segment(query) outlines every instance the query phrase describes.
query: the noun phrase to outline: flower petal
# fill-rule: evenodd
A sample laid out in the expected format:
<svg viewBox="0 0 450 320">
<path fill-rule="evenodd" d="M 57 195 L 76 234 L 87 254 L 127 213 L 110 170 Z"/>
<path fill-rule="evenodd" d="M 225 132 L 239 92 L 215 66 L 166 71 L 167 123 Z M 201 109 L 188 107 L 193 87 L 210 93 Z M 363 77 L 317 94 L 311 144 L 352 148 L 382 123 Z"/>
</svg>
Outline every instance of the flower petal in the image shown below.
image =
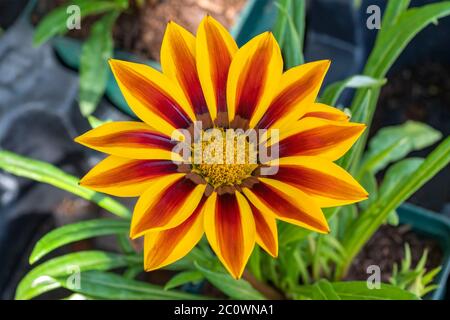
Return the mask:
<svg viewBox="0 0 450 320">
<path fill-rule="evenodd" d="M 255 223 L 256 233 L 256 242 L 267 252 L 273 257 L 277 257 L 278 253 L 278 240 L 276 219 L 271 215 L 264 213 L 257 208 L 249 201 Z"/>
<path fill-rule="evenodd" d="M 144 266 L 146 271 L 154 270 L 170 264 L 182 258 L 191 251 L 201 238 L 204 232 L 203 225 L 203 207 L 206 199 L 204 196 L 194 211 L 183 223 L 182 223 L 177 227 L 163 231 L 149 232 L 145 234 L 144 249 L 145 258 L 144 259 Z"/>
<path fill-rule="evenodd" d="M 147 124 L 140 122 L 111 122 L 99 126 L 76 138 L 75 141 L 90 148 L 106 153 L 126 158 L 139 159 L 166 159 L 181 160 L 180 156 L 172 152 L 172 150 L 178 141 L 171 141 L 171 138 L 151 128 Z"/>
<path fill-rule="evenodd" d="M 279 82 L 282 73 L 283 65 L 280 49 L 271 32 L 265 32 L 251 40 L 238 50 L 231 63 L 230 68 L 227 85 L 227 92 L 228 112 L 230 123 L 237 116 L 249 121 L 249 127 L 253 128 L 258 122 L 264 114 L 268 107 L 273 96 L 274 90 Z"/>
<path fill-rule="evenodd" d="M 337 165 L 328 160 L 317 157 L 308 157 L 299 156 L 295 157 L 281 158 L 278 164 L 278 172 L 269 178 L 285 182 L 298 188 L 312 197 L 320 207 L 330 207 L 344 205 L 353 203 L 367 199 L 368 194 L 360 184 L 348 173 Z"/>
<path fill-rule="evenodd" d="M 240 278 L 250 255 L 253 249 L 255 241 L 255 225 L 251 210 L 247 201 L 240 193 L 218 195 L 215 191 L 208 199 L 205 206 L 205 232 L 212 248 L 231 275 L 236 278 Z"/>
<path fill-rule="evenodd" d="M 279 142 L 272 141 L 268 144 L 279 148 L 279 158 L 284 157 L 300 155 L 307 156 L 319 156 L 334 161 L 338 159 L 342 156 L 349 150 L 366 128 L 364 124 L 336 121 L 331 121 L 312 117 L 299 120 L 295 128 L 280 133 Z"/>
<path fill-rule="evenodd" d="M 303 116 L 302 118 L 312 117 L 325 119 L 335 121 L 349 121 L 350 117 L 344 112 L 337 108 L 323 104 L 319 103 L 314 103 L 316 104 L 311 105 L 307 112 Z"/>
<path fill-rule="evenodd" d="M 198 73 L 209 111 L 213 120 L 215 120 L 218 113 L 227 113 L 226 91 L 227 80 L 229 69 L 232 59 L 238 48 L 233 38 L 223 26 L 210 16 L 206 16 L 201 22 L 197 31 L 196 45 L 197 65 Z"/>
<path fill-rule="evenodd" d="M 307 112 L 310 105 L 314 103 L 322 83 L 330 64 L 330 60 L 325 60 L 304 64 L 293 68 L 284 73 L 281 77 L 277 92 L 270 105 L 256 127 L 261 129 L 280 128 L 289 123 L 295 122 Z"/>
<path fill-rule="evenodd" d="M 320 233 L 328 233 L 329 229 L 328 224 L 320 208 L 313 199 L 300 190 L 288 184 L 276 180 L 264 178 L 259 178 L 260 182 L 256 184 L 250 189 L 244 187 L 243 192 L 252 203 L 257 208 L 263 213 L 274 216 L 279 219 Z"/>
<path fill-rule="evenodd" d="M 154 128 L 169 136 L 173 133 L 175 129 L 188 128 L 195 119 L 194 113 L 185 98 L 179 87 L 165 75 L 146 65 L 118 60 L 111 59 L 110 64 L 114 75 L 125 99 L 130 107 L 136 114 L 141 119 L 149 125 Z"/>
<path fill-rule="evenodd" d="M 195 50 L 196 41 L 194 36 L 189 32 L 174 22 L 170 21 L 167 25 L 161 48 L 161 64 L 163 72 L 170 78 L 177 82 L 183 91 L 193 109 L 196 115 L 208 114 L 208 110 L 206 103 L 197 73 L 196 65 Z"/>
<path fill-rule="evenodd" d="M 134 239 L 149 231 L 159 231 L 173 228 L 179 225 L 190 216 L 198 205 L 201 199 L 206 186 L 202 184 L 198 185 L 186 178 L 184 178 L 185 174 L 172 174 L 155 180 L 150 188 L 146 190 L 139 199 L 135 207 L 131 224 L 130 237 Z"/>
<path fill-rule="evenodd" d="M 178 166 L 169 160 L 137 160 L 122 158 L 114 156 L 110 156 L 99 163 L 80 180 L 80 185 L 84 186 L 97 191 L 121 197 L 135 197 L 140 195 L 152 185 L 155 179 L 164 175 L 176 173 Z"/>
</svg>

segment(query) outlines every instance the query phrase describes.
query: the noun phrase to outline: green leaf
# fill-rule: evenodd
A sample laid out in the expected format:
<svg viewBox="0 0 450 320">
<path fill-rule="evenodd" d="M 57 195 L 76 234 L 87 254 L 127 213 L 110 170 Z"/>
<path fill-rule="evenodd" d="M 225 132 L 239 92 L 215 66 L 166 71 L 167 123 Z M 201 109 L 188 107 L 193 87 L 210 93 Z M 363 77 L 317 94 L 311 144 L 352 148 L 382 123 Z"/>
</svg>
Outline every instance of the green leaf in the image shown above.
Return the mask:
<svg viewBox="0 0 450 320">
<path fill-rule="evenodd" d="M 121 220 L 105 219 L 98 219 L 94 220 L 84 221 L 63 226 L 48 233 L 37 242 L 30 256 L 29 261 L 31 265 L 53 250 L 67 244 L 81 240 L 99 236 L 115 234 L 123 234 L 129 232 L 129 222 Z"/>
<path fill-rule="evenodd" d="M 382 283 L 379 288 L 369 289 L 366 282 L 351 281 L 349 282 L 336 282 L 330 283 L 325 280 L 321 280 L 319 285 L 299 286 L 295 291 L 298 296 L 310 297 L 312 299 L 345 300 L 418 300 L 419 298 L 415 295 L 407 291 L 391 285 Z"/>
<path fill-rule="evenodd" d="M 374 174 L 371 172 L 365 172 L 362 177 L 360 181 L 361 184 L 368 193 L 369 194 L 369 198 L 357 204 L 363 209 L 367 209 L 368 206 L 375 200 L 376 200 L 378 193 L 378 186 L 377 181 Z"/>
<path fill-rule="evenodd" d="M 338 278 L 342 277 L 347 271 L 353 259 L 358 253 L 364 245 L 386 219 L 389 213 L 394 210 L 419 189 L 450 162 L 450 137 L 447 137 L 425 160 L 414 173 L 409 178 L 398 181 L 397 187 L 390 192 L 386 192 L 370 205 L 370 207 L 359 216 L 351 226 L 352 232 L 345 235 L 342 243 L 348 254 L 346 258 L 345 263 L 339 266 L 336 273 Z"/>
<path fill-rule="evenodd" d="M 278 9 L 278 21 L 276 25 L 277 39 L 282 39 L 282 49 L 284 56 L 285 67 L 288 69 L 304 63 L 303 48 L 305 25 L 305 1 L 303 0 L 291 1 L 293 0 L 289 0 L 285 1 L 280 1 L 275 3 L 275 5 Z M 278 34 L 284 30 L 284 35 Z"/>
<path fill-rule="evenodd" d="M 81 113 L 85 116 L 91 115 L 95 110 L 105 90 L 109 74 L 108 60 L 112 57 L 113 51 L 113 46 L 112 29 L 118 15 L 119 11 L 113 11 L 103 17 L 93 25 L 89 38 L 83 43 L 80 61 L 80 83 L 79 100 Z"/>
<path fill-rule="evenodd" d="M 162 287 L 134 280 L 128 279 L 117 274 L 99 271 L 88 271 L 80 273 L 80 287 L 68 286 L 64 279 L 58 279 L 61 285 L 66 288 L 78 293 L 89 296 L 102 299 L 123 300 L 189 300 L 208 299 L 208 297 L 175 291 L 164 290 Z"/>
<path fill-rule="evenodd" d="M 174 288 L 189 283 L 195 283 L 203 280 L 204 276 L 200 272 L 196 271 L 184 271 L 186 272 L 181 272 L 177 274 L 173 277 L 165 284 L 164 289 L 165 290 L 173 289 Z"/>
<path fill-rule="evenodd" d="M 287 17 L 286 15 L 281 13 L 281 11 L 278 11 L 277 17 L 273 28 L 273 32 L 274 36 L 278 43 L 281 49 L 284 45 L 285 38 L 287 23 Z M 285 8 L 287 8 L 292 4 L 292 0 L 278 0 L 277 2 L 278 6 Z"/>
<path fill-rule="evenodd" d="M 312 285 L 314 286 L 313 295 L 313 300 L 341 300 L 341 299 L 338 295 L 334 289 L 333 285 L 331 283 L 324 279 L 323 279 Z"/>
<path fill-rule="evenodd" d="M 365 155 L 362 162 L 360 171 L 358 176 L 367 171 L 374 173 L 374 174 L 383 169 L 390 163 L 401 159 L 411 152 L 425 148 L 433 144 L 442 138 L 442 134 L 438 131 L 427 125 L 419 122 L 412 121 L 408 121 L 401 125 L 386 127 L 382 128 L 371 140 L 369 144 L 369 149 Z"/>
<path fill-rule="evenodd" d="M 106 123 L 112 122 L 110 121 L 112 120 L 108 120 L 104 121 L 99 119 L 94 116 L 91 115 L 87 117 L 87 119 L 91 127 L 94 128 L 98 127 Z"/>
<path fill-rule="evenodd" d="M 266 298 L 255 289 L 246 281 L 242 279 L 237 280 L 232 278 L 229 274 L 209 270 L 201 266 L 196 262 L 195 265 L 198 269 L 208 281 L 218 289 L 233 299 L 244 300 L 263 300 Z"/>
<path fill-rule="evenodd" d="M 49 260 L 34 268 L 22 279 L 17 288 L 15 298 L 20 300 L 29 299 L 60 286 L 61 282 L 56 280 L 57 277 L 61 277 L 68 278 L 76 272 L 82 272 L 88 270 L 107 270 L 125 266 L 132 264 L 138 264 L 142 263 L 142 258 L 137 256 L 127 256 L 99 251 L 85 251 L 65 255 Z"/>
<path fill-rule="evenodd" d="M 410 0 L 398 0 L 396 1 L 388 1 L 383 17 L 382 26 L 380 33 L 382 33 L 386 30 L 389 30 L 390 27 L 396 24 L 397 21 L 399 16 L 408 9 L 410 2 Z"/>
<path fill-rule="evenodd" d="M 372 98 L 372 90 L 367 90 L 364 94 L 361 104 L 353 106 L 352 110 L 352 122 L 362 123 L 367 124 L 368 122 L 369 109 L 371 108 Z M 352 166 L 354 162 L 358 159 L 358 154 L 361 153 L 364 148 L 365 143 L 364 140 L 364 136 L 367 135 L 367 128 L 363 135 L 341 159 L 337 160 L 339 165 L 346 170 L 349 170 Z"/>
<path fill-rule="evenodd" d="M 18 176 L 49 184 L 58 188 L 72 193 L 85 199 L 93 202 L 110 212 L 120 217 L 129 219 L 131 215 L 130 211 L 124 206 L 110 197 L 83 187 L 78 184 L 79 179 L 66 173 L 58 168 L 48 163 L 21 156 L 5 150 L 0 150 L 0 169 Z"/>
<path fill-rule="evenodd" d="M 398 15 L 397 21 L 382 32 L 368 61 L 365 74 L 377 78 L 383 77 L 387 72 L 407 45 L 414 37 L 418 33 L 431 23 L 436 23 L 438 19 L 445 17 L 450 14 L 450 1 L 443 1 L 409 9 Z M 404 6 L 397 10 L 404 11 Z"/>
<path fill-rule="evenodd" d="M 69 31 L 67 25 L 68 18 L 70 18 L 70 13 L 67 12 L 68 4 L 59 7 L 50 12 L 39 24 L 36 29 L 34 34 L 33 43 L 36 46 L 40 45 L 54 36 L 59 34 L 63 34 Z M 99 0 L 95 1 L 89 0 L 72 0 L 69 4 L 79 6 L 81 18 L 90 15 L 99 14 L 113 10 L 125 10 L 128 6 L 128 1 L 106 1 Z"/>
<path fill-rule="evenodd" d="M 376 79 L 368 76 L 360 75 L 355 75 L 344 80 L 336 82 L 327 86 L 320 100 L 323 103 L 330 105 L 335 106 L 339 98 L 343 91 L 347 88 L 375 88 L 383 86 L 387 82 L 386 79 Z"/>
<path fill-rule="evenodd" d="M 395 191 L 403 180 L 407 179 L 416 172 L 423 163 L 425 159 L 419 158 L 407 158 L 409 159 L 404 159 L 398 162 L 393 165 L 387 170 L 382 183 L 381 183 L 379 191 L 380 197 L 382 197 L 390 193 Z"/>
</svg>

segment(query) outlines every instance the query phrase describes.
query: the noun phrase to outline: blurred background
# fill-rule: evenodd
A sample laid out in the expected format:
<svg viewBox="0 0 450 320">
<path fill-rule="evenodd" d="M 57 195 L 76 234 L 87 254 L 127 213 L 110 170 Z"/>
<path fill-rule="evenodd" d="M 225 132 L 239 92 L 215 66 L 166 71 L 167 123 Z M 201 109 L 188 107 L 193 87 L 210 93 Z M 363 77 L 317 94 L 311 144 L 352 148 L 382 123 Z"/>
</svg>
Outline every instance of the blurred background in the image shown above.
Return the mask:
<svg viewBox="0 0 450 320">
<path fill-rule="evenodd" d="M 87 40 L 99 14 L 95 14 L 81 19 L 81 29 L 75 29 L 37 45 L 33 43 L 35 29 L 44 16 L 59 6 L 68 6 L 71 1 L 57 0 L 0 0 L 0 148 L 12 151 L 22 155 L 49 162 L 76 176 L 82 176 L 102 155 L 75 144 L 73 138 L 91 127 L 80 111 L 79 76 L 82 43 Z M 209 13 L 231 30 L 240 45 L 261 32 L 273 29 L 278 11 L 274 0 L 135 0 L 118 18 L 112 30 L 114 57 L 157 65 L 161 41 L 168 20 L 173 20 L 193 32 L 205 14 Z M 371 134 L 383 127 L 403 123 L 408 120 L 424 122 L 448 137 L 450 130 L 450 19 L 443 19 L 436 25 L 430 26 L 416 37 L 401 56 L 388 75 L 388 83 L 383 87 Z M 57 226 L 78 220 L 105 215 L 98 207 L 50 186 L 15 177 L 0 170 L 0 299 L 12 299 L 17 282 L 29 268 L 28 257 L 33 245 L 39 237 Z M 367 6 L 376 4 L 383 10 L 387 1 L 315 0 L 307 1 L 305 53 L 306 61 L 330 58 L 333 62 L 325 83 L 331 83 L 361 72 L 373 45 L 377 30 L 367 28 Z M 375 236 L 356 263 L 369 263 L 373 260 L 387 265 L 400 260 L 404 242 L 409 241 L 417 261 L 424 247 L 430 248 L 430 264 L 439 265 L 448 254 L 450 243 L 445 248 L 432 239 L 412 234 L 408 226 L 395 233 L 387 227 L 382 233 Z M 446 219 L 450 217 L 450 168 L 446 168 L 411 198 L 410 202 Z M 104 93 L 93 115 L 99 119 L 124 120 L 133 118 L 113 79 L 108 77 Z M 74 251 L 94 246 L 105 248 L 116 245 L 107 239 L 84 241 L 61 250 Z M 346 107 L 353 93 L 349 90 L 340 98 L 338 105 Z M 436 1 L 413 0 L 411 6 L 417 6 Z M 435 147 L 411 154 L 424 157 Z"/>
</svg>

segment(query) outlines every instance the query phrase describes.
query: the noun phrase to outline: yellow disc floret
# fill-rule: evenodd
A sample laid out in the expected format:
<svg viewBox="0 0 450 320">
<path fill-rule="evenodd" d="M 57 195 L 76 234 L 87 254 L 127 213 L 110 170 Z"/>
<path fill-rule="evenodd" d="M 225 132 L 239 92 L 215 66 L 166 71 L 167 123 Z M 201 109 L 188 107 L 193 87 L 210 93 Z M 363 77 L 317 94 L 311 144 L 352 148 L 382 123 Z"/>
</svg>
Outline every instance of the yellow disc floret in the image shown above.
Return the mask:
<svg viewBox="0 0 450 320">
<path fill-rule="evenodd" d="M 232 129 L 224 130 L 218 128 L 202 132 L 202 140 L 193 144 L 193 169 L 192 171 L 200 175 L 210 184 L 215 188 L 222 186 L 232 186 L 241 184 L 243 180 L 251 176 L 252 173 L 258 166 L 256 159 L 256 149 L 253 143 L 249 142 L 248 136 L 241 132 Z"/>
</svg>

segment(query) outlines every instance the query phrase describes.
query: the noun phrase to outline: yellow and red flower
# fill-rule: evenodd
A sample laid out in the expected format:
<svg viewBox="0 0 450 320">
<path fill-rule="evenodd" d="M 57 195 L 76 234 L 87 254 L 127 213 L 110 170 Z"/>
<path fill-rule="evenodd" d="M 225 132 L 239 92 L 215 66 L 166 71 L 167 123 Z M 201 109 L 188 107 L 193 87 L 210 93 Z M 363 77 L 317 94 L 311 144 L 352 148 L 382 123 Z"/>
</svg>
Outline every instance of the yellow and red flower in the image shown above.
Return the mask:
<svg viewBox="0 0 450 320">
<path fill-rule="evenodd" d="M 185 256 L 205 234 L 212 248 L 226 268 L 236 278 L 240 277 L 256 242 L 274 258 L 278 253 L 276 219 L 281 220 L 322 233 L 330 232 L 321 208 L 350 204 L 367 198 L 367 193 L 348 173 L 333 162 L 345 154 L 365 129 L 364 125 L 349 122 L 347 115 L 335 108 L 315 102 L 322 82 L 330 65 L 330 61 L 318 61 L 298 66 L 283 73 L 283 62 L 279 46 L 271 33 L 267 32 L 256 37 L 240 48 L 222 25 L 208 15 L 202 21 L 195 36 L 173 22 L 168 23 L 161 50 L 162 73 L 146 65 L 116 60 L 110 62 L 114 75 L 129 106 L 143 122 L 119 122 L 107 123 L 78 137 L 76 141 L 93 149 L 109 154 L 81 180 L 81 184 L 94 190 L 122 197 L 139 197 L 133 213 L 130 234 L 131 238 L 144 236 L 145 270 L 152 270 L 165 266 Z M 180 156 L 172 151 L 177 142 L 171 139 L 172 133 L 179 129 L 191 130 L 194 122 L 200 120 L 205 128 L 279 129 L 279 141 L 268 139 L 260 142 L 279 149 L 278 171 L 274 175 L 264 176 L 260 167 L 270 167 L 273 163 L 213 164 L 198 165 L 175 162 Z"/>
</svg>

